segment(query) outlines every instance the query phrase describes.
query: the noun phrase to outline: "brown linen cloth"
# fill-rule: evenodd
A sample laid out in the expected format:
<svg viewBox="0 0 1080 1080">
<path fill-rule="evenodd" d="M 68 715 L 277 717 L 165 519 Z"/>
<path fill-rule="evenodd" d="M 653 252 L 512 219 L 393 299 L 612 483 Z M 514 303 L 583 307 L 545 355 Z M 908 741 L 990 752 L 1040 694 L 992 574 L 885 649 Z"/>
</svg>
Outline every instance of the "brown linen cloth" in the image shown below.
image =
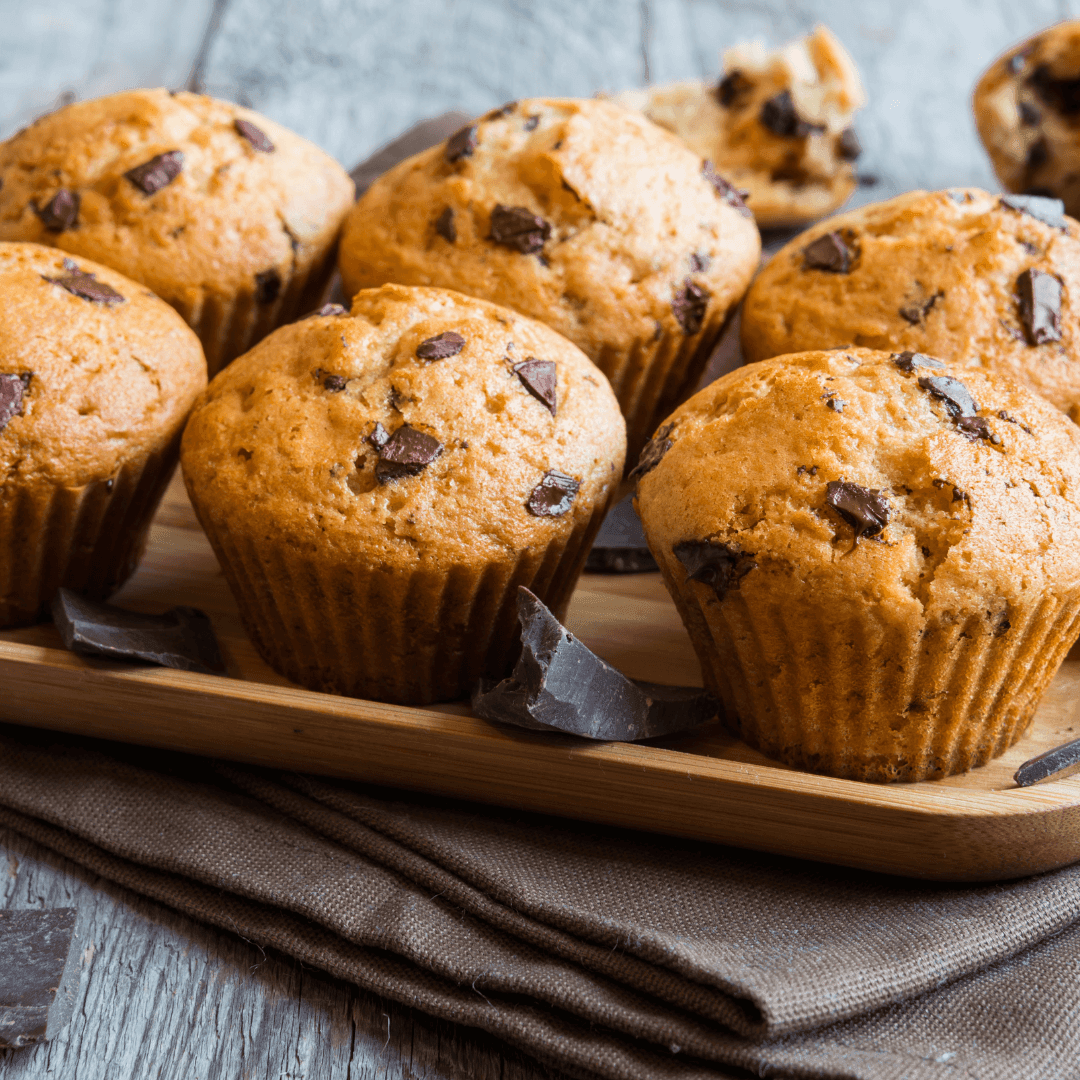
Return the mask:
<svg viewBox="0 0 1080 1080">
<path fill-rule="evenodd" d="M 0 730 L 0 821 L 119 884 L 432 1015 L 485 1029 L 575 1076 L 693 1078 L 767 1076 L 901 1080 L 953 1077 L 1048 1080 L 1080 1077 L 1080 866 L 1008 884 L 960 887 L 922 883 L 441 800 L 391 797 L 355 785 L 263 771 L 5 727 Z"/>
</svg>

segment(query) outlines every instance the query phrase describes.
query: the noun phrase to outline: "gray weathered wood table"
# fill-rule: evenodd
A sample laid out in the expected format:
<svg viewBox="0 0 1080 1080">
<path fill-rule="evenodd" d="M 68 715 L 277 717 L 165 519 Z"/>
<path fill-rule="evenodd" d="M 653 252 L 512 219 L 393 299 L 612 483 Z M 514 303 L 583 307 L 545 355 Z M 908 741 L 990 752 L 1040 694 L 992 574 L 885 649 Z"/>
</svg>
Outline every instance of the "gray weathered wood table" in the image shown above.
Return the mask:
<svg viewBox="0 0 1080 1080">
<path fill-rule="evenodd" d="M 969 92 L 982 66 L 1009 44 L 1049 23 L 1080 13 L 1075 0 L 906 0 L 558 0 L 532 5 L 513 0 L 152 0 L 53 0 L 48 4 L 0 0 L 0 139 L 63 101 L 141 85 L 186 86 L 251 105 L 319 143 L 349 167 L 417 119 L 452 108 L 478 113 L 507 100 L 535 94 L 573 95 L 716 73 L 723 46 L 758 36 L 775 45 L 825 21 L 840 35 L 862 70 L 872 104 L 858 125 L 866 151 L 861 168 L 879 181 L 859 194 L 862 202 L 916 187 L 995 186 L 969 116 Z M 0 1055 L 0 1080 L 169 1078 L 493 1078 L 533 1080 L 553 1074 L 493 1040 L 388 1003 L 106 884 L 20 837 L 0 830 L 0 908 L 78 906 L 85 945 L 80 996 L 71 1026 L 52 1044 Z"/>
</svg>

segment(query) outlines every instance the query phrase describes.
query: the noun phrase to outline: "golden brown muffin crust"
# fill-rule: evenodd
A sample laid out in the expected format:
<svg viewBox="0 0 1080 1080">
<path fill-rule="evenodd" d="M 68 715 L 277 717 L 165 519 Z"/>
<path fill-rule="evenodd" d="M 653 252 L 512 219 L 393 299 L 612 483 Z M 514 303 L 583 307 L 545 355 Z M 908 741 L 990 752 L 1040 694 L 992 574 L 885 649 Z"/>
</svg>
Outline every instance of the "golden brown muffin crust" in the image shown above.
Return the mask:
<svg viewBox="0 0 1080 1080">
<path fill-rule="evenodd" d="M 745 298 L 742 315 L 742 346 L 748 361 L 804 350 L 848 346 L 923 351 L 955 363 L 1005 374 L 1026 385 L 1075 418 L 1080 417 L 1080 313 L 1073 298 L 1080 295 L 1080 224 L 1062 216 L 1052 225 L 1024 210 L 1020 199 L 1014 207 L 977 188 L 930 193 L 917 191 L 831 218 L 806 231 L 778 252 L 761 272 Z M 1022 277 L 1044 275 L 1038 288 L 1060 293 L 1059 312 L 1053 319 L 1044 309 L 1041 332 L 1024 312 Z M 1033 207 L 1041 214 L 1048 209 L 1044 202 Z"/>
</svg>

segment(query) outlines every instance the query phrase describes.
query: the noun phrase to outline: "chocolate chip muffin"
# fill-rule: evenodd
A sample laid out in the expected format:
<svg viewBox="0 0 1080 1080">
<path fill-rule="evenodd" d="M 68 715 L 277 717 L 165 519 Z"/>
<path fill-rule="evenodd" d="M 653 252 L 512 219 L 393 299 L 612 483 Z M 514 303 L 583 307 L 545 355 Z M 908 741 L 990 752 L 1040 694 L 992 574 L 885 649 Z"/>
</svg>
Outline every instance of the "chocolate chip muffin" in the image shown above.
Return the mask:
<svg viewBox="0 0 1080 1080">
<path fill-rule="evenodd" d="M 608 383 L 581 351 L 544 325 L 500 307 L 446 290 L 391 285 L 357 294 L 351 312 L 335 306 L 277 331 L 215 378 L 195 409 L 183 438 L 182 461 L 189 494 L 236 597 L 247 629 L 263 657 L 284 675 L 313 689 L 401 703 L 420 704 L 464 696 L 482 675 L 500 678 L 515 655 L 516 589 L 525 584 L 562 618 L 594 534 L 621 479 L 625 449 L 623 421 Z"/>
<path fill-rule="evenodd" d="M 316 307 L 332 273 L 336 239 L 354 189 L 343 168 L 312 144 L 248 109 L 200 95 L 156 89 L 132 91 L 71 105 L 44 117 L 0 145 L 0 240 L 36 241 L 109 266 L 147 286 L 174 307 L 200 335 L 211 374 L 278 325 Z"/>
<path fill-rule="evenodd" d="M 1028 386 L 1074 418 L 1080 420 L 1080 312 L 1073 298 L 1080 295 L 1080 224 L 1064 216 L 1060 201 L 1037 197 L 997 196 L 970 189 L 935 192 L 913 192 L 821 222 L 782 248 L 763 269 L 747 295 L 742 312 L 742 347 L 748 361 L 809 349 L 854 346 L 927 352 L 955 363 L 1003 373 Z"/>
<path fill-rule="evenodd" d="M 759 259 L 760 243 L 751 215 L 733 188 L 674 137 L 639 116 L 601 100 L 532 99 L 509 104 L 459 131 L 447 142 L 406 160 L 373 184 L 350 213 L 341 242 L 340 266 L 347 293 L 388 282 L 445 286 L 502 304 L 546 323 L 578 345 L 609 378 L 627 421 L 629 447 L 636 453 L 660 418 L 692 391 L 728 317 L 748 285 Z"/>
<path fill-rule="evenodd" d="M 643 454 L 636 503 L 652 550 L 701 660 L 706 684 L 722 697 L 730 727 L 758 749 L 795 767 L 861 781 L 923 780 L 966 771 L 1002 752 L 1024 732 L 1044 691 L 1080 630 L 1080 430 L 1038 396 L 991 372 L 942 362 L 926 355 L 857 349 L 782 356 L 733 371 L 697 394 L 671 416 Z"/>
<path fill-rule="evenodd" d="M 977 83 L 972 100 L 977 128 L 998 178 L 1008 190 L 1062 198 L 1070 216 L 1080 216 L 1080 20 L 1071 20 L 1050 28 L 1012 48 L 994 62 Z"/>
<path fill-rule="evenodd" d="M 691 80 L 612 95 L 617 103 L 644 113 L 651 120 L 679 136 L 697 154 L 712 161 L 717 170 L 745 193 L 747 203 L 760 227 L 791 226 L 813 221 L 840 208 L 857 186 L 854 164 L 862 149 L 852 122 L 854 113 L 865 104 L 865 95 L 856 66 L 837 38 L 825 26 L 818 26 L 811 35 L 770 52 L 759 42 L 741 44 L 723 52 L 723 74 L 719 81 Z"/>
<path fill-rule="evenodd" d="M 206 384 L 206 366 L 198 339 L 171 308 L 134 281 L 94 263 L 33 243 L 0 243 L 0 627 L 26 625 L 45 617 L 56 588 L 63 586 L 102 600 L 130 576 L 143 550 L 150 521 L 176 463 L 180 432 L 192 403 Z"/>
</svg>

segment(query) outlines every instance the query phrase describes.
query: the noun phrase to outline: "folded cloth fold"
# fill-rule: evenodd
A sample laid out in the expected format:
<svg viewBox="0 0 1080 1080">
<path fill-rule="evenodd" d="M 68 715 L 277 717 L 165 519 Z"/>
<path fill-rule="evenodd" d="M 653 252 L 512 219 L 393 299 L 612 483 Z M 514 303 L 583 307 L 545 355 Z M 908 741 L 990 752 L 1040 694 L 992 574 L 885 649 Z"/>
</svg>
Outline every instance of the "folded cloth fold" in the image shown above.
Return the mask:
<svg viewBox="0 0 1080 1080">
<path fill-rule="evenodd" d="M 0 730 L 0 822 L 121 885 L 434 1016 L 485 1029 L 574 1076 L 694 1078 L 746 1075 L 891 1080 L 967 1076 L 1060 1080 L 1080 1073 L 1080 866 L 1002 885 L 944 886 L 419 797 L 5 727 Z"/>
</svg>

